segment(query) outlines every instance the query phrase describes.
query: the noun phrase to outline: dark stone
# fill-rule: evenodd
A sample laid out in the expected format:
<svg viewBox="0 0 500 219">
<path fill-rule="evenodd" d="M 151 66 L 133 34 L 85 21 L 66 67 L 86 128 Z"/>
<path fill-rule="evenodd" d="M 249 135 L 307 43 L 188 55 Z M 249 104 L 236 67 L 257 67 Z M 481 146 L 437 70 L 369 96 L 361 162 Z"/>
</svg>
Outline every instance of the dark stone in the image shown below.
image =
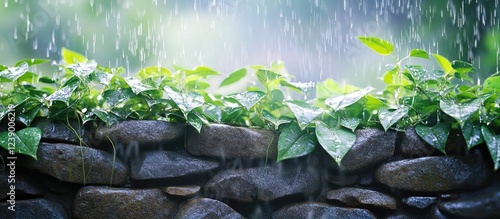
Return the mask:
<svg viewBox="0 0 500 219">
<path fill-rule="evenodd" d="M 346 205 L 354 207 L 363 207 L 377 209 L 388 209 L 392 210 L 396 209 L 397 205 L 396 200 L 394 197 L 375 191 L 371 190 L 356 188 L 349 188 L 341 188 L 336 190 L 332 190 L 327 193 L 327 199 L 331 201 L 340 202 Z"/>
<path fill-rule="evenodd" d="M 16 199 L 20 199 L 24 197 L 35 196 L 41 196 L 45 194 L 46 190 L 39 184 L 30 177 L 26 175 L 21 172 L 15 172 L 14 178 L 10 178 L 13 183 L 9 183 L 9 175 L 4 175 L 0 174 L 0 200 L 1 200 L 7 197 L 7 193 L 10 192 L 10 186 L 13 185 L 15 186 L 15 193 Z"/>
<path fill-rule="evenodd" d="M 85 145 L 92 146 L 92 143 L 90 139 L 90 132 L 78 121 L 70 121 L 69 124 L 58 121 L 52 121 L 48 119 L 40 118 L 42 119 L 37 119 L 30 125 L 33 127 L 39 127 L 42 131 L 42 137 L 41 141 L 57 143 L 66 143 L 78 145 L 85 146 Z"/>
<path fill-rule="evenodd" d="M 277 144 L 278 136 L 271 131 L 260 129 L 254 129 L 242 127 L 237 127 L 219 124 L 212 124 L 209 126 L 203 126 L 200 133 L 192 128 L 188 129 L 188 135 L 186 145 L 188 152 L 194 155 L 201 156 L 208 156 L 223 159 L 244 158 L 248 159 L 265 158 L 274 159 L 277 155 Z"/>
<path fill-rule="evenodd" d="M 100 143 L 100 145 L 108 145 L 109 141 L 106 136 L 110 137 L 114 144 L 137 145 L 144 147 L 159 147 L 176 140 L 184 134 L 186 125 L 183 123 L 170 123 L 165 121 L 155 120 L 130 120 L 116 123 L 111 126 L 102 126 L 97 129 L 95 135 L 95 141 Z"/>
<path fill-rule="evenodd" d="M 439 209 L 443 211 L 447 212 L 456 216 L 472 218 L 500 218 L 500 187 L 497 186 L 496 188 L 484 190 L 474 193 L 468 196 L 451 201 L 442 203 L 439 205 Z"/>
<path fill-rule="evenodd" d="M 356 141 L 349 151 L 342 160 L 340 166 L 340 171 L 355 172 L 366 170 L 372 167 L 382 161 L 392 156 L 394 153 L 396 141 L 396 131 L 391 131 L 385 132 L 379 129 L 370 128 L 368 129 L 362 129 L 356 130 Z"/>
<path fill-rule="evenodd" d="M 437 197 L 433 197 L 415 196 L 410 196 L 412 197 L 403 198 L 402 202 L 409 206 L 417 208 L 422 209 L 426 208 L 435 203 L 436 203 L 437 199 Z"/>
<path fill-rule="evenodd" d="M 392 188 L 400 189 L 409 191 L 424 192 L 441 192 L 452 191 L 462 189 L 470 189 L 478 187 L 485 183 L 491 177 L 490 167 L 484 164 L 481 158 L 475 157 L 439 156 L 426 157 L 397 161 L 384 164 L 376 170 L 376 179 Z"/>
<path fill-rule="evenodd" d="M 175 152 L 167 151 L 160 151 L 156 152 L 147 152 L 142 154 L 140 158 L 132 160 L 130 165 L 131 171 L 131 180 L 158 180 L 162 181 L 175 180 L 184 180 L 190 177 L 206 175 L 208 173 L 218 168 L 219 164 L 216 162 L 203 160 L 182 155 Z"/>
<path fill-rule="evenodd" d="M 360 176 L 354 175 L 332 175 L 330 176 L 329 177 L 329 181 L 334 184 L 340 186 L 346 186 L 355 184 L 358 181 L 359 177 Z"/>
<path fill-rule="evenodd" d="M 135 189 L 117 188 L 94 186 L 82 187 L 79 191 L 78 191 L 74 201 L 73 210 L 73 217 L 76 218 L 172 218 L 177 204 L 175 202 L 168 200 L 166 196 L 162 193 L 160 189 Z"/>
<path fill-rule="evenodd" d="M 174 186 L 166 187 L 162 188 L 162 191 L 168 194 L 168 195 L 180 197 L 187 197 L 185 198 L 193 197 L 199 194 L 201 187 L 197 185 L 193 185 L 189 186 Z"/>
<path fill-rule="evenodd" d="M 118 159 L 114 160 L 112 154 L 93 148 L 64 144 L 41 143 L 38 148 L 37 155 L 37 160 L 30 158 L 24 159 L 21 164 L 24 166 L 52 176 L 63 181 L 81 184 L 101 184 L 124 185 L 127 180 L 129 172 L 127 166 Z"/>
<path fill-rule="evenodd" d="M 26 200 L 15 200 L 15 212 L 8 209 L 11 205 L 7 202 L 0 202 L 0 217 L 5 218 L 71 218 L 69 213 L 67 209 L 62 205 L 58 202 L 45 199 L 30 199 Z"/>
<path fill-rule="evenodd" d="M 368 171 L 370 172 L 367 172 L 361 175 L 360 179 L 359 180 L 359 184 L 363 186 L 367 186 L 372 184 L 374 182 L 374 178 L 373 171 Z"/>
<path fill-rule="evenodd" d="M 408 158 L 415 158 L 427 156 L 430 156 L 436 153 L 437 150 L 431 146 L 426 143 L 425 141 L 420 138 L 416 132 L 414 127 L 409 127 L 406 131 L 402 133 L 402 139 L 400 147 L 401 154 Z"/>
<path fill-rule="evenodd" d="M 293 204 L 282 208 L 274 212 L 272 216 L 276 219 L 301 218 L 313 219 L 318 218 L 340 218 L 361 219 L 376 218 L 370 211 L 365 209 L 351 208 L 345 208 L 332 206 L 324 203 L 314 202 L 307 202 L 305 203 Z"/>
<path fill-rule="evenodd" d="M 284 168 L 280 163 L 263 167 L 252 168 L 237 170 L 228 170 L 220 172 L 216 175 L 205 185 L 204 190 L 208 195 L 217 199 L 229 199 L 241 202 L 252 202 L 256 200 L 263 201 L 269 201 L 288 196 L 308 196 L 318 193 L 321 188 L 320 176 L 316 171 L 301 167 L 291 168 Z"/>
<path fill-rule="evenodd" d="M 240 218 L 243 219 L 244 217 L 233 209 L 224 203 L 219 201 L 207 198 L 199 198 L 190 201 L 183 206 L 179 211 L 175 218 L 180 219 L 203 218 L 211 218 L 232 219 L 236 219 Z"/>
</svg>

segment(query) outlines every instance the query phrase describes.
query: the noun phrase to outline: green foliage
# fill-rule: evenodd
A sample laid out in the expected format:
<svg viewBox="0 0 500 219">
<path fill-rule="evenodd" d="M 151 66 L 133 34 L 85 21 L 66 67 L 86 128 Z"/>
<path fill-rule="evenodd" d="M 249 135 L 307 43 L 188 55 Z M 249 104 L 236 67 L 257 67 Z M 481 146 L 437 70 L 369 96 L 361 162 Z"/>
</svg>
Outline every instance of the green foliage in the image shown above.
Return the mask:
<svg viewBox="0 0 500 219">
<path fill-rule="evenodd" d="M 277 161 L 303 156 L 312 152 L 318 143 L 339 165 L 356 140 L 355 130 L 359 127 L 372 127 L 401 130 L 414 126 L 418 135 L 427 143 L 444 153 L 451 128 L 460 128 L 469 149 L 481 144 L 486 143 L 497 170 L 500 165 L 499 138 L 495 133 L 500 129 L 500 76 L 495 74 L 487 78 L 482 85 L 470 85 L 469 74 L 475 70 L 471 64 L 456 60 L 451 62 L 444 57 L 421 49 L 413 49 L 404 57 L 399 59 L 394 56 L 394 47 L 390 42 L 374 37 L 358 37 L 362 43 L 381 55 L 393 57 L 396 62 L 388 67 L 382 79 L 388 86 L 374 95 L 372 87 L 360 88 L 352 85 L 340 84 L 331 79 L 316 83 L 296 83 L 281 62 L 273 62 L 268 68 L 264 66 L 250 66 L 233 71 L 213 90 L 207 80 L 212 77 L 219 77 L 220 73 L 204 65 L 190 69 L 177 67 L 173 71 L 161 66 L 146 67 L 130 77 L 123 76 L 124 67 L 112 68 L 102 66 L 80 54 L 66 49 L 62 49 L 62 61 L 58 66 L 60 71 L 51 78 L 30 71 L 30 67 L 48 62 L 42 59 L 28 59 L 19 61 L 14 67 L 0 66 L 0 83 L 9 89 L 0 89 L 0 120 L 10 110 L 4 106 L 11 105 L 15 107 L 17 121 L 28 127 L 17 132 L 14 137 L 20 146 L 18 152 L 27 154 L 36 158 L 36 148 L 40 139 L 39 129 L 29 127 L 35 117 L 46 117 L 57 120 L 77 119 L 83 123 L 94 122 L 109 125 L 128 119 L 163 120 L 173 122 L 185 122 L 199 131 L 204 124 L 221 123 L 232 125 L 272 129 L 279 133 Z M 246 91 L 222 96 L 217 91 L 241 81 L 253 73 L 259 84 L 246 87 Z M 422 66 L 413 64 L 414 57 L 430 63 L 434 58 L 442 69 L 426 69 Z M 306 96 L 315 88 L 315 99 L 291 100 L 291 91 Z M 7 133 L 1 133 L 2 140 L 6 138 Z M 6 142 L 2 141 L 2 146 L 6 147 Z"/>
<path fill-rule="evenodd" d="M 33 127 L 28 127 L 30 128 L 25 128 L 16 132 L 0 132 L 0 145 L 7 150 L 11 149 L 12 151 L 30 156 L 37 160 L 37 151 L 40 139 L 41 139 L 41 129 Z"/>
</svg>

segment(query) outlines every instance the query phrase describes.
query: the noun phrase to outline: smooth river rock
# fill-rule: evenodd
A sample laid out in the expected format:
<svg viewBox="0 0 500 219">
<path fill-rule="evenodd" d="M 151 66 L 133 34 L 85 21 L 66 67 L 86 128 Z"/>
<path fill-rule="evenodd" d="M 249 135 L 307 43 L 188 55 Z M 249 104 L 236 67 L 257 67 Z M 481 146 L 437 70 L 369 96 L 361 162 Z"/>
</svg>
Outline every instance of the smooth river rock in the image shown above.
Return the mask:
<svg viewBox="0 0 500 219">
<path fill-rule="evenodd" d="M 438 198 L 436 197 L 417 196 L 410 196 L 412 197 L 407 197 L 402 199 L 402 202 L 409 206 L 417 208 L 422 209 L 426 208 L 433 204 L 437 202 Z"/>
<path fill-rule="evenodd" d="M 190 177 L 202 176 L 218 168 L 219 164 L 216 162 L 203 160 L 201 159 L 185 156 L 175 152 L 167 151 L 159 151 L 155 152 L 145 152 L 138 158 L 132 160 L 130 164 L 131 178 L 133 180 L 162 180 L 166 181 L 171 180 L 177 180 L 186 179 Z"/>
<path fill-rule="evenodd" d="M 500 185 L 495 188 L 489 189 L 474 193 L 468 196 L 451 201 L 442 203 L 439 205 L 439 209 L 443 211 L 451 214 L 457 216 L 469 218 L 500 218 Z"/>
<path fill-rule="evenodd" d="M 397 205 L 396 199 L 389 195 L 379 192 L 371 190 L 365 189 L 356 188 L 348 187 L 338 189 L 329 191 L 328 190 L 327 197 L 328 200 L 336 202 L 340 202 L 346 205 L 354 207 L 361 207 L 377 209 L 388 209 L 392 210 L 396 209 Z"/>
<path fill-rule="evenodd" d="M 205 192 L 211 197 L 218 199 L 229 199 L 241 202 L 252 202 L 257 200 L 262 201 L 270 201 L 287 196 L 298 195 L 308 196 L 318 193 L 320 189 L 320 177 L 318 173 L 301 167 L 293 168 L 283 168 L 278 164 L 274 164 L 265 167 L 261 167 L 235 170 L 228 170 L 220 172 L 207 182 L 204 188 Z"/>
<path fill-rule="evenodd" d="M 338 218 L 361 219 L 365 219 L 376 218 L 369 210 L 356 208 L 348 208 L 338 207 L 330 205 L 324 203 L 314 202 L 307 202 L 305 203 L 293 204 L 282 208 L 273 213 L 273 218 L 278 219 L 301 218 L 305 219 L 328 218 Z"/>
<path fill-rule="evenodd" d="M 264 158 L 275 159 L 277 155 L 277 144 L 278 136 L 271 131 L 262 129 L 254 129 L 242 127 L 237 127 L 219 124 L 212 124 L 208 126 L 203 126 L 200 133 L 199 133 L 193 128 L 188 129 L 188 133 L 186 147 L 189 153 L 199 156 L 208 156 L 223 159 L 243 158 L 248 159 Z"/>
<path fill-rule="evenodd" d="M 127 165 L 117 158 L 114 159 L 113 155 L 107 152 L 92 148 L 66 144 L 41 143 L 38 148 L 37 155 L 37 160 L 29 158 L 23 160 L 22 165 L 26 167 L 52 176 L 62 181 L 81 184 L 101 184 L 124 185 L 128 179 L 129 171 Z"/>
<path fill-rule="evenodd" d="M 407 159 L 384 164 L 376 170 L 376 179 L 392 188 L 420 192 L 444 192 L 465 189 L 477 188 L 487 181 L 491 174 L 490 167 L 484 164 L 482 160 L 478 157 L 439 156 L 432 156 L 413 159 Z"/>
<path fill-rule="evenodd" d="M 391 131 L 385 132 L 379 129 L 370 128 L 366 129 L 362 129 L 356 130 L 356 141 L 349 151 L 344 157 L 340 165 L 340 170 L 347 172 L 357 172 L 365 170 L 392 156 L 394 153 L 396 141 L 396 131 Z"/>
<path fill-rule="evenodd" d="M 139 218 L 143 219 L 148 218 L 172 218 L 177 204 L 169 199 L 162 193 L 160 189 L 139 189 L 115 188 L 100 186 L 90 186 L 81 188 L 77 193 L 73 205 L 73 218 Z"/>
<path fill-rule="evenodd" d="M 113 140 L 113 144 L 123 144 L 127 145 L 134 144 L 139 145 L 142 147 L 160 147 L 181 137 L 185 132 L 186 123 L 173 123 L 157 120 L 127 120 L 109 126 L 102 126 L 97 129 L 95 135 L 95 141 L 102 145 L 109 145 L 109 141 L 106 136 Z"/>
<path fill-rule="evenodd" d="M 31 127 L 37 127 L 41 129 L 42 133 L 41 140 L 47 142 L 62 143 L 66 143 L 78 145 L 83 146 L 92 146 L 92 143 L 90 139 L 90 132 L 82 125 L 77 121 L 70 121 L 69 124 L 57 121 L 52 121 L 48 119 L 36 119 L 31 125 Z"/>
<path fill-rule="evenodd" d="M 244 217 L 233 209 L 224 203 L 217 200 L 206 198 L 197 198 L 199 199 L 194 199 L 185 204 L 179 211 L 175 218 L 178 219 L 191 219 L 198 218 L 237 219 L 244 219 Z"/>
</svg>

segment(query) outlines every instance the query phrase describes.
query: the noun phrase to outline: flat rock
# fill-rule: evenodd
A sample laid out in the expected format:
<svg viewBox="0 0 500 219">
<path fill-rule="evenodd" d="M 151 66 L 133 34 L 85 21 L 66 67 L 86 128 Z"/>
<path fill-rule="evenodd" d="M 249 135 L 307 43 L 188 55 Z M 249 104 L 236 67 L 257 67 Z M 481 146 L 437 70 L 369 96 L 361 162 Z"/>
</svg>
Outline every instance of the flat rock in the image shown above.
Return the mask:
<svg viewBox="0 0 500 219">
<path fill-rule="evenodd" d="M 171 186 L 162 188 L 162 191 L 168 194 L 168 195 L 180 197 L 192 197 L 197 195 L 198 194 L 199 194 L 201 187 L 198 185 L 189 185 L 187 186 Z"/>
<path fill-rule="evenodd" d="M 496 188 L 480 191 L 472 194 L 468 196 L 451 201 L 442 203 L 439 205 L 439 209 L 443 211 L 451 214 L 457 216 L 469 218 L 500 218 L 500 187 L 497 186 Z"/>
<path fill-rule="evenodd" d="M 89 186 L 81 188 L 77 193 L 73 205 L 73 217 L 76 218 L 172 218 L 176 207 L 175 202 L 168 200 L 166 196 L 162 193 L 160 189 L 137 189 L 115 188 L 100 186 Z"/>
<path fill-rule="evenodd" d="M 274 212 L 272 216 L 276 219 L 303 218 L 311 219 L 320 218 L 342 218 L 359 219 L 363 219 L 376 218 L 370 211 L 365 209 L 351 208 L 345 208 L 332 206 L 325 203 L 313 202 L 307 202 L 305 203 L 293 204 L 282 208 Z"/>
<path fill-rule="evenodd" d="M 8 202 L 0 202 L 0 214 L 2 218 L 72 218 L 68 211 L 63 205 L 58 202 L 50 200 L 44 199 L 30 199 L 26 200 L 15 200 L 15 211 L 8 210 L 8 207 L 11 206 Z"/>
<path fill-rule="evenodd" d="M 184 205 L 182 207 L 177 214 L 175 218 L 180 219 L 203 218 L 207 218 L 236 219 L 243 219 L 244 217 L 233 209 L 224 203 L 213 199 L 205 198 L 197 198 L 199 199 L 194 199 L 188 202 Z"/>
<path fill-rule="evenodd" d="M 114 144 L 123 144 L 127 145 L 132 144 L 140 145 L 142 147 L 156 147 L 161 146 L 178 139 L 184 134 L 186 125 L 183 123 L 173 123 L 157 120 L 129 120 L 113 124 L 112 126 L 102 126 L 97 129 L 95 135 L 95 141 L 100 143 L 100 145 L 108 145 L 109 141 L 106 136 L 108 136 L 113 140 Z"/>
<path fill-rule="evenodd" d="M 332 190 L 327 193 L 327 199 L 331 201 L 340 202 L 346 205 L 354 207 L 362 207 L 378 209 L 387 209 L 394 210 L 397 206 L 396 199 L 393 197 L 380 192 L 375 191 L 366 189 L 354 188 L 346 187 L 341 189 Z"/>
<path fill-rule="evenodd" d="M 175 152 L 167 151 L 159 151 L 157 152 L 149 152 L 143 153 L 138 159 L 132 159 L 130 166 L 132 180 L 170 180 L 168 179 L 177 180 L 186 179 L 186 178 L 204 175 L 218 168 L 219 164 L 216 162 L 203 160 L 201 159 L 185 156 Z"/>
<path fill-rule="evenodd" d="M 41 143 L 38 148 L 37 155 L 37 160 L 30 158 L 24 159 L 22 165 L 26 167 L 52 176 L 62 181 L 81 184 L 101 184 L 124 185 L 127 180 L 129 172 L 127 165 L 118 159 L 113 160 L 113 155 L 104 151 L 92 148 L 66 144 Z"/>
<path fill-rule="evenodd" d="M 91 146 L 92 144 L 90 138 L 90 132 L 83 126 L 77 121 L 70 121 L 69 124 L 57 121 L 52 121 L 48 119 L 37 119 L 30 125 L 33 127 L 37 127 L 41 129 L 42 133 L 41 140 L 46 142 L 61 143 L 66 143 L 84 146 L 85 144 Z"/>
<path fill-rule="evenodd" d="M 276 199 L 294 195 L 308 196 L 318 193 L 321 187 L 320 178 L 319 174 L 315 171 L 300 167 L 294 168 L 283 168 L 279 163 L 264 167 L 260 167 L 244 169 L 221 171 L 210 180 L 204 187 L 206 194 L 217 199 L 229 199 L 241 202 L 252 202 L 257 200 L 262 201 L 271 201 Z"/>
<path fill-rule="evenodd" d="M 351 172 L 359 172 L 370 168 L 382 161 L 392 156 L 394 153 L 396 141 L 396 131 L 391 131 L 385 132 L 379 129 L 369 128 L 367 129 L 362 129 L 356 130 L 356 141 L 349 151 L 342 160 L 340 166 L 340 171 Z"/>
<path fill-rule="evenodd" d="M 433 197 L 417 196 L 410 196 L 412 197 L 407 197 L 402 199 L 402 202 L 409 206 L 417 208 L 422 209 L 426 208 L 433 204 L 437 202 L 437 197 Z"/>
<path fill-rule="evenodd" d="M 242 127 L 237 127 L 219 124 L 212 124 L 208 126 L 203 126 L 200 133 L 193 129 L 192 128 L 188 129 L 188 135 L 186 143 L 186 147 L 189 153 L 199 156 L 208 156 L 223 159 L 231 159 L 240 157 L 248 159 L 265 158 L 274 159 L 277 155 L 277 143 L 278 137 L 272 131 L 261 129 L 254 129 Z"/>
<path fill-rule="evenodd" d="M 491 174 L 489 166 L 484 164 L 481 158 L 475 157 L 441 156 L 432 156 L 413 159 L 407 159 L 384 164 L 377 169 L 375 175 L 377 180 L 387 185 L 392 188 L 400 189 L 408 191 L 425 192 L 441 192 L 452 191 L 462 189 L 471 189 L 480 186 L 487 181 Z"/>
</svg>

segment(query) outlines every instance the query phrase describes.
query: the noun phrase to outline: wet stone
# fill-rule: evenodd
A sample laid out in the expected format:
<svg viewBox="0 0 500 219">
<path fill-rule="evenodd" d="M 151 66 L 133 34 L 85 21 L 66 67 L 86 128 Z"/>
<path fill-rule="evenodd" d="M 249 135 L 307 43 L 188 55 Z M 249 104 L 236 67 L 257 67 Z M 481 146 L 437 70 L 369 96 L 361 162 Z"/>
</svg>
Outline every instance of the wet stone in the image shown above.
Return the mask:
<svg viewBox="0 0 500 219">
<path fill-rule="evenodd" d="M 349 151 L 344 157 L 340 165 L 340 170 L 348 172 L 357 172 L 369 169 L 380 162 L 392 156 L 394 153 L 396 141 L 396 132 L 392 131 L 384 132 L 383 130 L 372 128 L 362 129 L 356 130 L 356 141 Z"/>
<path fill-rule="evenodd" d="M 452 201 L 441 203 L 438 208 L 443 211 L 451 214 L 457 216 L 469 218 L 500 218 L 500 186 L 495 187 L 497 188 L 492 188 L 485 190 L 480 191 L 458 199 Z"/>
<path fill-rule="evenodd" d="M 201 187 L 197 185 L 188 185 L 186 186 L 172 186 L 161 188 L 163 189 L 161 190 L 169 195 L 179 197 L 193 197 L 199 194 Z"/>
<path fill-rule="evenodd" d="M 199 199 L 194 199 L 188 202 L 184 205 L 182 207 L 177 214 L 175 218 L 180 219 L 203 218 L 208 218 L 235 219 L 239 219 L 239 218 L 243 219 L 244 217 L 233 209 L 224 203 L 220 201 L 212 199 L 206 198 L 197 198 Z"/>
<path fill-rule="evenodd" d="M 408 191 L 425 192 L 441 192 L 452 191 L 462 189 L 470 189 L 478 187 L 485 183 L 491 176 L 490 168 L 478 157 L 439 156 L 432 156 L 413 159 L 409 159 L 387 163 L 382 165 L 376 171 L 376 179 L 392 188 L 400 189 Z"/>
<path fill-rule="evenodd" d="M 437 150 L 428 144 L 420 138 L 416 132 L 414 127 L 409 127 L 405 132 L 401 133 L 403 135 L 400 147 L 401 154 L 408 158 L 416 158 L 426 156 L 430 156 L 436 153 Z"/>
<path fill-rule="evenodd" d="M 70 121 L 69 124 L 57 121 L 53 121 L 46 119 L 36 119 L 31 125 L 31 127 L 37 127 L 41 129 L 42 133 L 42 137 L 41 141 L 56 143 L 66 143 L 78 145 L 92 145 L 90 138 L 90 132 L 83 126 L 77 121 Z M 81 138 L 84 142 L 79 142 Z"/>
<path fill-rule="evenodd" d="M 62 181 L 81 184 L 101 184 L 124 185 L 127 180 L 129 172 L 128 168 L 123 162 L 118 159 L 114 159 L 112 154 L 93 148 L 64 144 L 40 143 L 37 153 L 37 160 L 30 158 L 24 159 L 21 165 L 52 176 Z"/>
<path fill-rule="evenodd" d="M 309 196 L 318 193 L 320 189 L 320 176 L 316 171 L 301 167 L 291 168 L 282 168 L 281 163 L 262 167 L 233 170 L 228 170 L 220 172 L 216 175 L 205 185 L 204 189 L 207 195 L 219 199 L 229 199 L 241 202 L 252 202 L 257 200 L 262 201 L 270 201 L 288 196 Z"/>
<path fill-rule="evenodd" d="M 182 155 L 175 152 L 167 151 L 160 151 L 156 152 L 147 152 L 142 154 L 140 158 L 134 159 L 130 162 L 131 174 L 131 179 L 140 181 L 149 180 L 165 181 L 168 185 L 168 180 L 180 180 L 185 181 L 189 178 L 198 177 L 205 175 L 219 167 L 218 162 L 208 161 Z"/>
<path fill-rule="evenodd" d="M 306 218 L 310 219 L 317 218 L 342 218 L 359 219 L 363 219 L 376 218 L 370 211 L 365 209 L 351 208 L 345 208 L 333 206 L 324 203 L 314 202 L 308 202 L 302 203 L 294 204 L 284 207 L 274 212 L 272 216 L 277 219 L 300 218 Z"/>
<path fill-rule="evenodd" d="M 346 186 L 355 184 L 358 181 L 359 177 L 360 176 L 354 175 L 331 175 L 333 176 L 329 176 L 329 178 L 330 182 L 336 185 L 342 186 Z"/>
<path fill-rule="evenodd" d="M 435 203 L 436 203 L 437 199 L 437 197 L 433 197 L 415 196 L 410 196 L 412 197 L 403 198 L 402 202 L 409 206 L 417 208 L 422 209 L 426 208 Z"/>
<path fill-rule="evenodd" d="M 203 126 L 200 133 L 192 128 L 188 129 L 188 135 L 186 145 L 188 152 L 197 156 L 208 156 L 223 159 L 231 159 L 238 158 L 255 159 L 259 158 L 264 159 L 266 158 L 273 159 L 277 156 L 277 143 L 278 137 L 272 131 L 261 129 L 254 129 L 242 127 L 237 127 L 219 124 L 212 124 L 209 126 Z"/>
<path fill-rule="evenodd" d="M 27 200 L 15 200 L 15 211 L 12 211 L 7 208 L 11 206 L 8 202 L 0 202 L 0 214 L 2 218 L 70 218 L 70 215 L 68 211 L 63 205 L 58 202 L 50 200 L 44 199 L 29 199 Z"/>
<path fill-rule="evenodd" d="M 108 127 L 104 126 L 97 128 L 95 135 L 95 141 L 102 145 L 109 145 L 109 141 L 106 136 L 110 137 L 114 144 L 137 145 L 143 147 L 156 148 L 174 141 L 181 137 L 184 134 L 186 125 L 183 123 L 170 123 L 165 121 L 155 120 L 129 120 L 114 124 Z"/>
<path fill-rule="evenodd" d="M 340 202 L 346 205 L 354 207 L 363 207 L 377 209 L 388 209 L 392 210 L 396 209 L 397 205 L 396 200 L 394 197 L 375 191 L 371 190 L 356 188 L 341 188 L 336 190 L 332 190 L 327 193 L 327 199 L 334 202 Z"/>
<path fill-rule="evenodd" d="M 30 177 L 21 172 L 17 172 L 14 178 L 10 178 L 11 180 L 13 179 L 16 181 L 13 183 L 9 183 L 9 175 L 2 175 L 0 171 L 0 200 L 7 197 L 7 195 L 10 191 L 10 185 L 15 185 L 15 193 L 16 199 L 22 199 L 23 197 L 36 196 L 40 196 L 45 194 L 46 189 L 35 181 Z"/>
<path fill-rule="evenodd" d="M 76 218 L 172 218 L 177 204 L 169 199 L 162 193 L 160 189 L 138 189 L 116 188 L 96 186 L 89 186 L 82 188 L 78 191 L 73 204 L 73 217 Z"/>
</svg>

